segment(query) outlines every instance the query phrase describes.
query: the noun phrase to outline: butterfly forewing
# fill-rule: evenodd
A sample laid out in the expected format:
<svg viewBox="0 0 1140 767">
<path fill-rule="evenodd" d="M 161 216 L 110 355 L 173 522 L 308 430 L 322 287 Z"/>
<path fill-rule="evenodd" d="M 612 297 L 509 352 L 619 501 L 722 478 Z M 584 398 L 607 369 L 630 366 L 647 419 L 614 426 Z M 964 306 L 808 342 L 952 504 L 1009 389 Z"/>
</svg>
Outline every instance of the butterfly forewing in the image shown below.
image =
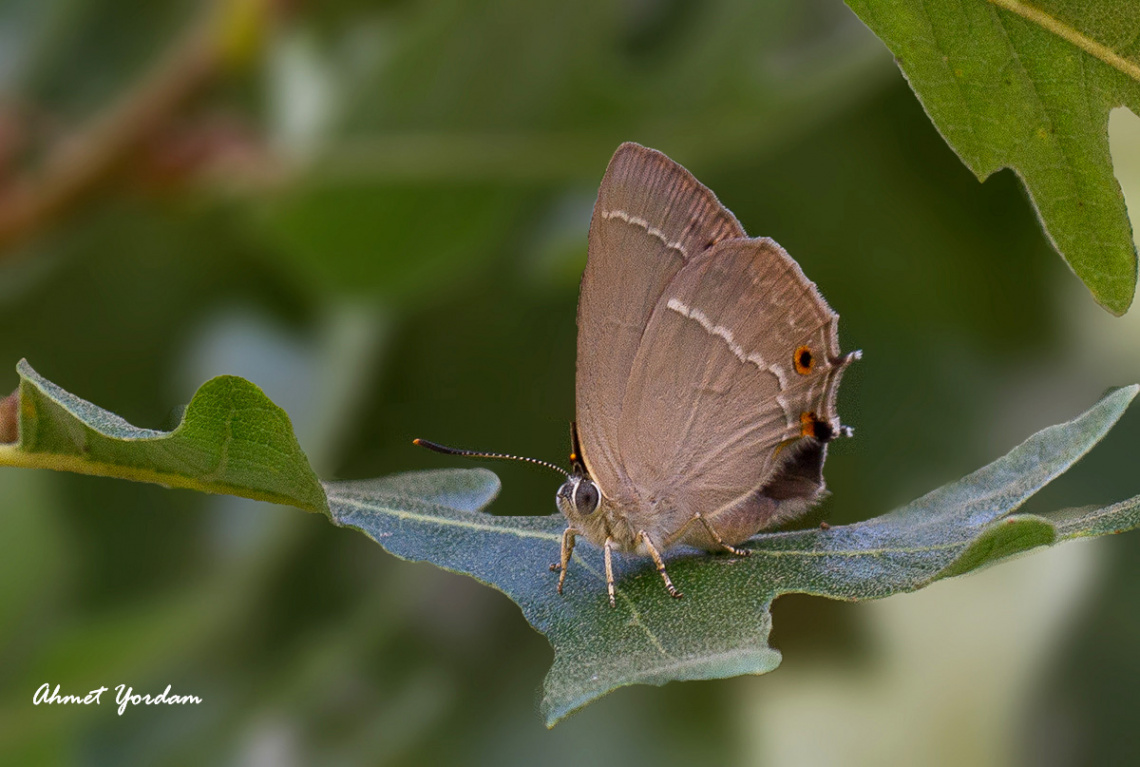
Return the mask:
<svg viewBox="0 0 1140 767">
<path fill-rule="evenodd" d="M 590 229 L 588 259 L 580 290 L 576 398 L 577 421 L 584 462 L 605 497 L 625 495 L 628 488 L 620 465 L 622 407 L 632 367 L 651 313 L 668 285 L 684 265 L 719 241 L 745 236 L 737 220 L 689 172 L 660 153 L 629 142 L 618 148 L 603 178 Z"/>
</svg>

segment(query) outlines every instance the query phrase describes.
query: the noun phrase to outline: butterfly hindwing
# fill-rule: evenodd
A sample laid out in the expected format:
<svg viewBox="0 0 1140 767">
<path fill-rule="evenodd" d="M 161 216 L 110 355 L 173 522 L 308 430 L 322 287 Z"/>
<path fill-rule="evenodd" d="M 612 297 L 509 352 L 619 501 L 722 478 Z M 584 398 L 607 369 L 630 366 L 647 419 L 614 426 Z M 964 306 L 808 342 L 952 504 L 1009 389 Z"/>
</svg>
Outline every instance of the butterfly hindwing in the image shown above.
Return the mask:
<svg viewBox="0 0 1140 767">
<path fill-rule="evenodd" d="M 822 490 L 822 450 L 801 444 L 805 440 L 822 445 L 841 428 L 835 410 L 835 395 L 847 358 L 840 355 L 836 333 L 837 317 L 793 259 L 771 239 L 727 239 L 684 266 L 667 285 L 650 316 L 634 359 L 621 411 L 617 443 L 623 472 L 637 499 L 628 512 L 647 516 L 634 526 L 664 525 L 662 536 L 674 534 L 698 510 L 710 521 L 720 514 L 741 517 L 741 504 L 753 507 L 748 518 L 756 524 L 744 538 L 778 517 L 780 502 L 814 501 Z"/>
</svg>

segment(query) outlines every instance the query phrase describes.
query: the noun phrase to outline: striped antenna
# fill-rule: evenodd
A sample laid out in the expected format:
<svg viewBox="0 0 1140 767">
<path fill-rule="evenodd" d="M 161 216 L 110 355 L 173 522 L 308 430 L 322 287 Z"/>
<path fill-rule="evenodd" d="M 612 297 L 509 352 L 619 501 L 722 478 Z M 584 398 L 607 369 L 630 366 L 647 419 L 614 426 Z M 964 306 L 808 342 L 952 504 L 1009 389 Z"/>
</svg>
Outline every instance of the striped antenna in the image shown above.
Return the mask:
<svg viewBox="0 0 1140 767">
<path fill-rule="evenodd" d="M 448 447 L 422 439 L 414 439 L 413 444 L 442 454 L 474 458 L 497 459 L 521 461 L 544 466 L 560 473 L 569 478 L 571 474 L 557 465 L 539 459 L 505 454 L 474 451 Z"/>
</svg>

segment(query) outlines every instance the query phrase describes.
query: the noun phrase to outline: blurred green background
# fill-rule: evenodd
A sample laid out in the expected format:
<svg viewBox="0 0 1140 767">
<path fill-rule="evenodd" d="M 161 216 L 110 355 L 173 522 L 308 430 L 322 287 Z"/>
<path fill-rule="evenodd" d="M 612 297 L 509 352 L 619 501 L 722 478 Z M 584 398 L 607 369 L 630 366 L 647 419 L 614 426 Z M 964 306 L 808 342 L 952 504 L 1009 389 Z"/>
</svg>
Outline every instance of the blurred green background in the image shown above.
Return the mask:
<svg viewBox="0 0 1140 767">
<path fill-rule="evenodd" d="M 663 149 L 712 188 L 752 234 L 777 238 L 841 314 L 842 346 L 866 353 L 845 379 L 839 409 L 858 436 L 834 444 L 826 472 L 833 495 L 807 524 L 873 517 L 998 456 L 1032 432 L 1085 410 L 1107 387 L 1140 381 L 1140 320 L 1103 313 L 1046 242 L 1021 186 L 1008 170 L 980 185 L 939 138 L 884 48 L 838 0 L 744 0 L 260 2 L 6 0 L 0 7 L 0 364 L 0 391 L 13 390 L 21 356 L 52 381 L 145 427 L 169 427 L 200 382 L 223 372 L 249 377 L 289 412 L 319 474 L 334 479 L 461 464 L 411 447 L 413 437 L 564 462 L 573 403 L 575 308 L 591 207 L 609 155 L 625 139 Z M 293 509 L 98 478 L 0 470 L 0 762 L 7 764 L 578 764 L 597 761 L 773 764 L 1120 764 L 1139 751 L 1140 535 L 1067 545 L 909 595 L 861 606 L 790 596 L 775 603 L 773 640 L 786 662 L 771 676 L 620 690 L 547 732 L 535 704 L 552 652 L 505 597 L 468 579 L 392 558 L 362 536 Z M 1131 413 L 1083 464 L 1034 501 L 1030 511 L 1111 501 L 1135 494 L 1140 415 Z M 33 707 L 31 696 L 44 681 L 78 693 L 102 685 L 198 694 L 200 707 Z M 550 514 L 559 478 L 529 466 L 499 465 L 504 487 L 494 514 Z M 1112 121 L 1113 159 L 1126 194 L 1140 200 L 1140 120 L 1121 112 Z"/>
</svg>

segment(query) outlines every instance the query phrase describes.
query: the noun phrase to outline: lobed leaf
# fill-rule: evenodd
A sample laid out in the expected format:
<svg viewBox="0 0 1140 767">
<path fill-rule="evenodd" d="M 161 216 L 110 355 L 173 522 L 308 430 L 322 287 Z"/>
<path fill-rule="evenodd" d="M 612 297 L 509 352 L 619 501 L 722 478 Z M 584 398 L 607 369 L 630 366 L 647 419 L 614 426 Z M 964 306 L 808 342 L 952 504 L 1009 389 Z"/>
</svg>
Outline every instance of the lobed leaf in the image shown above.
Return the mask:
<svg viewBox="0 0 1140 767">
<path fill-rule="evenodd" d="M 1080 534 L 1085 528 L 1108 532 L 1140 524 L 1140 512 L 1114 512 L 1110 523 L 1101 511 L 1091 509 L 1064 527 L 1046 518 L 1009 515 L 1094 446 L 1120 417 L 1140 387 L 1133 386 L 1113 392 L 1078 419 L 1036 433 L 1004 457 L 889 514 L 848 526 L 758 536 L 749 543 L 752 555 L 743 559 L 692 552 L 669 552 L 669 570 L 685 599 L 673 600 L 666 593 L 651 562 L 641 557 L 617 558 L 617 608 L 608 607 L 601 552 L 586 543 L 576 549 L 563 596 L 555 592 L 556 575 L 548 570 L 558 557 L 563 517 L 498 517 L 423 499 L 424 483 L 454 495 L 457 483 L 465 483 L 480 502 L 489 502 L 498 486 L 493 473 L 450 470 L 393 476 L 364 489 L 360 484 L 326 483 L 333 521 L 363 531 L 393 554 L 471 575 L 507 594 L 554 647 L 555 661 L 545 683 L 542 709 L 549 725 L 619 686 L 764 673 L 778 666 L 781 653 L 768 646 L 771 601 L 781 594 L 796 592 L 849 600 L 878 598 L 917 589 L 940 578 L 958 575 L 1013 554 Z"/>
<path fill-rule="evenodd" d="M 178 427 L 168 432 L 134 427 L 120 417 L 75 396 L 37 374 L 24 359 L 16 366 L 20 377 L 18 409 L 18 443 L 0 446 L 0 465 L 46 468 L 157 483 L 165 486 L 228 494 L 290 505 L 310 511 L 327 511 L 326 501 L 319 482 L 294 436 L 289 416 L 252 383 L 235 376 L 219 376 L 202 385 L 187 406 Z"/>
<path fill-rule="evenodd" d="M 1082 457 L 1115 424 L 1140 389 L 1137 385 L 1113 391 L 1079 418 L 1038 432 L 1000 459 L 893 512 L 853 525 L 755 536 L 747 545 L 752 556 L 741 558 L 683 550 L 668 552 L 670 574 L 686 596 L 681 601 L 668 598 L 650 561 L 636 557 L 617 557 L 617 608 L 608 606 L 601 552 L 583 541 L 575 551 L 563 596 L 558 595 L 549 565 L 558 559 L 562 516 L 498 517 L 481 511 L 499 492 L 499 479 L 486 469 L 450 469 L 402 474 L 366 481 L 318 482 L 293 436 L 288 417 L 251 383 L 230 376 L 211 380 L 196 393 L 178 427 L 169 432 L 140 429 L 44 380 L 22 361 L 19 395 L 19 443 L 0 446 L 0 465 L 55 468 L 273 500 L 327 513 L 335 524 L 360 530 L 393 554 L 469 575 L 505 593 L 555 648 L 554 663 L 545 681 L 542 709 L 548 725 L 619 686 L 764 673 L 777 667 L 782 655 L 768 645 L 773 599 L 794 592 L 847 600 L 874 599 L 917 589 L 941 578 L 962 574 L 1018 553 L 1071 538 L 1120 532 L 1140 525 L 1140 496 L 1114 505 L 1064 511 L 1047 517 L 1013 514 L 1030 497 Z"/>
<path fill-rule="evenodd" d="M 1107 134 L 1109 111 L 1123 105 L 1140 115 L 1140 4 L 1104 0 L 1076 3 L 1063 0 L 848 0 L 848 5 L 886 43 L 937 129 L 966 165 L 982 180 L 1003 167 L 1012 168 L 1023 180 L 1049 239 L 1101 305 L 1118 316 L 1129 308 L 1136 286 L 1137 256 L 1121 189 L 1113 174 Z"/>
</svg>

